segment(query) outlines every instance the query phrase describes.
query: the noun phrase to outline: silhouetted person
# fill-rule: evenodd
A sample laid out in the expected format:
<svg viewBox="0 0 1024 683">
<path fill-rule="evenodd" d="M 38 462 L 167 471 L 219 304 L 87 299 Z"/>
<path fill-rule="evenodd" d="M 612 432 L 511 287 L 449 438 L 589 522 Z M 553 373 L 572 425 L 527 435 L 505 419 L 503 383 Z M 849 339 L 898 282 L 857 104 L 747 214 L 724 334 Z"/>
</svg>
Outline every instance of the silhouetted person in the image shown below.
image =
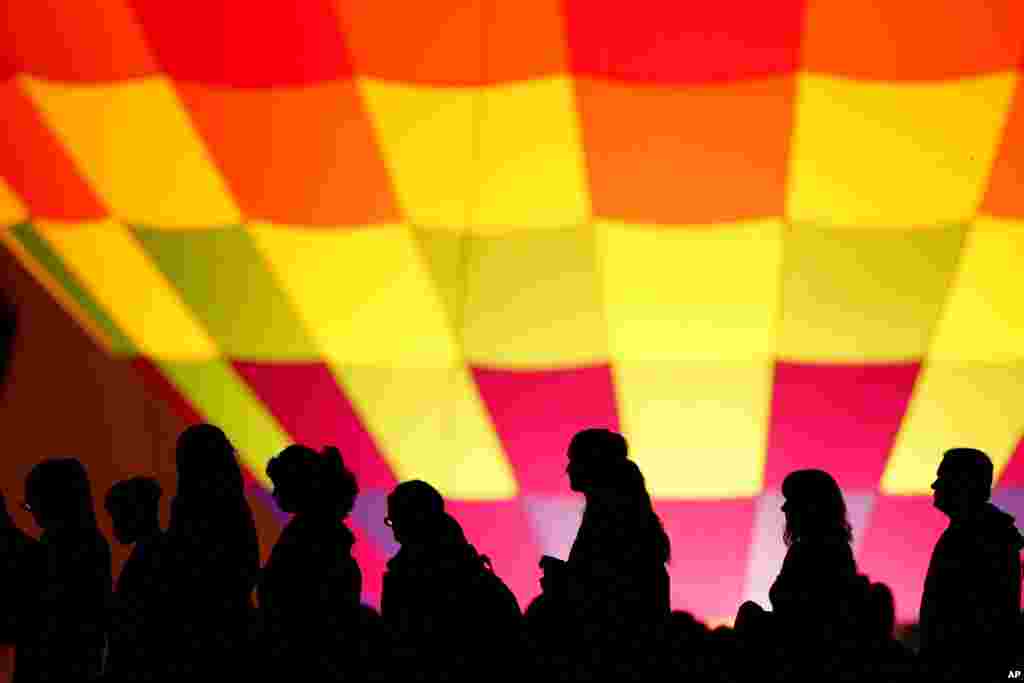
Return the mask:
<svg viewBox="0 0 1024 683">
<path fill-rule="evenodd" d="M 106 642 L 107 612 L 111 589 L 111 557 L 109 545 L 98 529 L 86 470 L 76 458 L 45 460 L 34 467 L 26 478 L 25 489 L 26 506 L 43 532 L 40 540 L 42 563 L 39 567 L 37 590 L 31 590 L 32 600 L 24 626 L 26 632 L 17 649 L 14 680 L 18 683 L 41 681 L 92 681 L 101 673 Z"/>
<path fill-rule="evenodd" d="M 119 543 L 134 546 L 118 577 L 115 590 L 108 664 L 107 668 L 112 680 L 153 680 L 165 669 L 167 656 L 161 633 L 162 624 L 168 609 L 164 555 L 165 538 L 160 525 L 160 501 L 163 488 L 152 477 L 135 477 L 113 484 L 105 499 L 105 508 L 111 516 L 115 538 Z"/>
<path fill-rule="evenodd" d="M 15 525 L 8 512 L 4 498 L 0 492 L 0 606 L 0 680 L 8 680 L 13 673 L 15 644 L 19 638 L 27 635 L 25 609 L 31 606 L 30 591 L 35 584 L 41 564 L 39 543 Z"/>
<path fill-rule="evenodd" d="M 733 683 L 739 680 L 747 680 L 740 676 L 742 669 L 736 665 L 743 655 L 735 629 L 726 625 L 721 625 L 710 631 L 705 662 L 706 669 L 700 672 L 696 680 L 712 681 L 716 683 Z M 767 669 L 755 673 L 753 680 L 775 680 L 774 671 Z"/>
<path fill-rule="evenodd" d="M 808 469 L 791 472 L 783 481 L 782 490 L 785 501 L 782 508 L 786 520 L 783 538 L 788 548 L 780 572 L 769 591 L 773 612 L 766 615 L 756 603 L 748 602 L 741 606 L 737 619 L 737 626 L 743 638 L 758 640 L 782 657 L 776 664 L 782 678 L 849 670 L 849 659 L 859 646 L 857 639 L 862 634 L 866 581 L 858 575 L 851 546 L 852 534 L 842 493 L 833 478 L 825 471 Z"/>
<path fill-rule="evenodd" d="M 576 434 L 569 444 L 567 472 L 572 490 L 583 493 L 586 503 L 578 533 L 565 564 L 553 558 L 542 559 L 544 600 L 573 652 L 575 676 L 607 675 L 609 666 L 619 667 L 618 673 L 639 673 L 641 667 L 653 663 L 649 646 L 657 640 L 656 632 L 666 627 L 669 614 L 669 577 L 665 567 L 670 555 L 670 542 L 654 509 L 639 468 L 628 457 L 627 441 L 619 434 L 603 429 L 587 429 Z"/>
<path fill-rule="evenodd" d="M 426 482 L 415 480 L 399 484 L 388 497 L 388 522 L 401 548 L 389 561 L 383 579 L 381 614 L 393 639 L 398 675 L 419 680 L 454 679 L 474 679 L 500 656 L 506 674 L 514 668 L 522 657 L 519 629 L 521 617 L 515 598 L 485 564 L 485 560 L 467 540 L 459 523 L 445 511 L 441 494 Z"/>
<path fill-rule="evenodd" d="M 166 639 L 171 652 L 167 671 L 171 679 L 192 675 L 217 676 L 233 674 L 246 659 L 245 648 L 249 639 L 253 607 L 251 595 L 259 573 L 259 547 L 253 515 L 244 494 L 243 478 L 232 445 L 222 430 L 210 424 L 196 424 L 183 431 L 176 445 L 177 491 L 172 502 L 170 520 L 166 536 L 165 557 L 168 597 L 173 609 L 167 614 Z"/>
<path fill-rule="evenodd" d="M 8 511 L 3 494 L 0 492 L 0 602 L 4 607 L 0 612 L 0 643 L 14 643 L 20 630 L 19 623 L 24 615 L 26 586 L 32 582 L 40 556 L 40 543 L 16 526 Z"/>
<path fill-rule="evenodd" d="M 670 615 L 666 662 L 672 675 L 683 680 L 706 680 L 705 672 L 721 668 L 719 663 L 709 663 L 711 632 L 705 624 L 697 620 L 691 613 L 680 610 L 673 610 Z"/>
<path fill-rule="evenodd" d="M 866 626 L 868 630 L 863 653 L 865 680 L 906 680 L 915 670 L 915 662 L 911 651 L 895 638 L 895 606 L 893 594 L 887 585 L 878 582 L 869 584 L 866 605 Z"/>
<path fill-rule="evenodd" d="M 351 553 L 355 538 L 343 521 L 351 511 L 358 492 L 355 476 L 345 466 L 338 449 L 328 448 L 323 455 L 301 445 L 288 447 L 268 462 L 266 472 L 274 484 L 273 496 L 281 510 L 294 515 L 282 532 L 263 571 L 258 591 L 268 650 L 274 672 L 280 675 L 320 678 L 365 669 L 369 663 L 360 658 L 356 641 L 364 636 L 359 630 L 362 575 Z"/>
<path fill-rule="evenodd" d="M 920 612 L 920 655 L 930 677 L 946 680 L 979 680 L 990 675 L 1005 680 L 1011 659 L 1021 594 L 1021 567 L 1019 553 L 1024 541 L 1011 516 L 989 503 L 994 468 L 987 454 L 975 449 L 957 448 L 945 452 L 933 484 L 935 507 L 948 516 L 951 522 L 936 543 L 926 577 Z"/>
</svg>

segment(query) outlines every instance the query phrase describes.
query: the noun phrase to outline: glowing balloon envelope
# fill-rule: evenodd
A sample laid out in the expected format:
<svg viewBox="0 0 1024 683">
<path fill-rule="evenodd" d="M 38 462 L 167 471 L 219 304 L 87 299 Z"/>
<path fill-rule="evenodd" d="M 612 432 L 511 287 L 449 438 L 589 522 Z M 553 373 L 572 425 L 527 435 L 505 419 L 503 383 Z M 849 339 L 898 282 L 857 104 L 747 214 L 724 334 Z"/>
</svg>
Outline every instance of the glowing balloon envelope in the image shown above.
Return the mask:
<svg viewBox="0 0 1024 683">
<path fill-rule="evenodd" d="M 384 522 L 384 495 L 397 481 L 417 477 L 436 484 L 473 541 L 525 602 L 539 591 L 537 557 L 566 553 L 581 509 L 564 476 L 566 444 L 577 429 L 601 425 L 626 432 L 673 542 L 673 605 L 709 620 L 729 619 L 745 598 L 763 600 L 783 557 L 780 483 L 793 468 L 818 467 L 832 472 L 846 493 L 860 568 L 894 588 L 900 620 L 915 618 L 928 555 L 945 519 L 931 507 L 929 487 L 942 449 L 963 444 L 987 449 L 997 467 L 996 503 L 1024 514 L 1024 403 L 1024 312 L 1019 285 L 1024 259 L 1024 113 L 1018 93 L 1024 17 L 1021 3 L 716 2 L 463 1 L 301 0 L 282 2 L 124 0 L 41 2 L 7 2 L 0 52 L 0 101 L 6 131 L 0 154 L 0 221 L 4 243 L 105 349 L 158 376 L 199 415 L 226 428 L 258 480 L 266 459 L 290 441 L 340 446 L 364 490 L 353 516 L 369 599 L 376 599 L 382 562 L 395 548 Z"/>
</svg>

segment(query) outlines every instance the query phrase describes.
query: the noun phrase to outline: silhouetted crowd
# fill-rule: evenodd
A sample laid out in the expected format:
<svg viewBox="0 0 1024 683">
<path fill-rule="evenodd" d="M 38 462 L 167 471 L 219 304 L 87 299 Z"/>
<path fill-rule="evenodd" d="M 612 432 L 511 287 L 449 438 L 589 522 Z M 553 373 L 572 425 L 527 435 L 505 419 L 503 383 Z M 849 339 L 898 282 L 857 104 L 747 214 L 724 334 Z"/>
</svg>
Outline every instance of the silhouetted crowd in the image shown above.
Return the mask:
<svg viewBox="0 0 1024 683">
<path fill-rule="evenodd" d="M 110 547 L 98 528 L 86 469 L 74 458 L 44 460 L 25 479 L 24 505 L 43 532 L 38 540 L 15 527 L 0 496 L 0 641 L 15 644 L 15 681 L 189 681 L 251 678 L 280 681 L 599 680 L 761 681 L 1006 681 L 1021 677 L 1021 536 L 1012 517 L 989 503 L 994 467 L 984 452 L 962 447 L 945 452 L 936 472 L 934 505 L 951 519 L 932 552 L 920 609 L 919 646 L 912 650 L 894 637 L 894 599 L 888 587 L 859 573 L 851 548 L 851 530 L 841 489 L 827 472 L 795 470 L 783 482 L 786 557 L 770 591 L 770 609 L 749 601 L 739 606 L 734 627 L 710 629 L 685 612 L 669 609 L 669 540 L 621 434 L 595 428 L 575 434 L 568 448 L 568 486 L 586 498 L 581 524 L 567 559 L 539 558 L 540 595 L 522 612 L 514 595 L 466 536 L 435 488 L 420 479 L 400 483 L 388 496 L 386 521 L 401 549 L 387 562 L 379 612 L 360 603 L 363 573 L 351 554 L 355 538 L 345 523 L 358 494 L 358 483 L 336 448 L 287 447 L 266 465 L 277 506 L 292 515 L 262 568 L 255 525 L 234 448 L 220 428 L 199 423 L 182 432 L 176 446 L 177 486 L 166 531 L 160 525 L 161 488 L 154 478 L 138 477 L 114 484 L 103 501 L 118 542 L 134 546 L 114 584 Z"/>
</svg>

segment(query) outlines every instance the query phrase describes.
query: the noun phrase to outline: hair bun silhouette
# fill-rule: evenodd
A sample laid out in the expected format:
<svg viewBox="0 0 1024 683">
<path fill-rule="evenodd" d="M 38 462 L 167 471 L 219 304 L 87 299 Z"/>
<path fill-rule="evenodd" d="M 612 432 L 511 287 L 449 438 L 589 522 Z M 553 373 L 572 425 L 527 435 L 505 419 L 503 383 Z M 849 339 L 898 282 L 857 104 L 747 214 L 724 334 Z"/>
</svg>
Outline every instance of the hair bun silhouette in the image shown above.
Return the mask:
<svg viewBox="0 0 1024 683">
<path fill-rule="evenodd" d="M 346 484 L 348 476 L 352 474 L 344 463 L 344 459 L 339 449 L 334 446 L 325 446 L 317 459 L 317 464 L 322 476 L 335 479 L 332 483 L 339 485 Z M 354 477 L 351 485 L 355 485 Z"/>
<path fill-rule="evenodd" d="M 346 517 L 351 511 L 359 491 L 358 483 L 353 472 L 347 468 L 340 450 L 332 444 L 324 447 L 321 455 L 318 459 L 320 470 L 319 477 L 322 489 L 324 504 L 334 508 L 339 516 Z"/>
<path fill-rule="evenodd" d="M 306 445 L 294 444 L 287 447 L 269 461 L 266 470 L 268 476 L 273 480 L 287 480 L 289 489 L 295 494 L 297 510 L 304 512 L 328 512 L 343 518 L 350 513 L 359 490 L 355 476 L 346 466 L 339 449 L 333 446 L 327 446 L 319 453 Z"/>
</svg>

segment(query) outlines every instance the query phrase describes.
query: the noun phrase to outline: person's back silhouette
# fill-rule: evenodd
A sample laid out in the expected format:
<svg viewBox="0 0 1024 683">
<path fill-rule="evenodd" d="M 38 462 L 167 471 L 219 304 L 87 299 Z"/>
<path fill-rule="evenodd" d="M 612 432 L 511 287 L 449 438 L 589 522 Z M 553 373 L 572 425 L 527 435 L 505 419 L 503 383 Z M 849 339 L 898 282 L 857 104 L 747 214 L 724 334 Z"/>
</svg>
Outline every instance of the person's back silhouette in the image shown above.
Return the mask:
<svg viewBox="0 0 1024 683">
<path fill-rule="evenodd" d="M 973 677 L 993 675 L 1006 679 L 1012 657 L 1021 592 L 1021 566 L 1019 553 L 1024 544 L 1024 539 L 1014 524 L 1013 518 L 989 503 L 993 474 L 992 462 L 983 451 L 967 448 L 955 448 L 945 452 L 933 484 L 935 507 L 950 518 L 950 524 L 936 543 L 926 577 L 920 612 L 920 656 L 931 677 L 947 680 L 969 680 Z"/>
<path fill-rule="evenodd" d="M 162 671 L 166 662 L 160 627 L 168 609 L 164 560 L 164 535 L 160 527 L 159 501 L 162 495 L 160 484 L 152 477 L 136 477 L 113 484 L 106 497 L 105 508 L 112 518 L 115 539 L 120 543 L 134 546 L 118 577 L 114 594 L 109 655 L 107 670 L 114 680 L 146 680 L 150 671 Z"/>
<path fill-rule="evenodd" d="M 866 680 L 905 680 L 914 670 L 915 661 L 910 650 L 895 638 L 895 604 L 892 592 L 887 585 L 878 582 L 869 584 L 866 606 L 867 619 L 865 624 L 867 632 L 863 640 L 865 645 L 863 657 L 866 666 L 863 670 L 867 675 Z"/>
<path fill-rule="evenodd" d="M 282 532 L 263 571 L 258 589 L 260 608 L 264 621 L 268 655 L 275 673 L 317 678 L 365 669 L 368 663 L 356 656 L 360 648 L 353 646 L 363 635 L 359 632 L 362 574 L 351 553 L 355 538 L 342 520 L 351 512 L 358 490 L 355 477 L 345 466 L 337 449 L 328 448 L 323 455 L 303 446 L 293 444 L 269 461 L 266 470 L 274 485 L 273 496 L 281 510 L 294 515 Z"/>
<path fill-rule="evenodd" d="M 233 446 L 222 430 L 210 424 L 198 424 L 183 430 L 176 447 L 177 487 L 166 536 L 164 562 L 166 569 L 168 599 L 173 608 L 169 613 L 165 631 L 171 653 L 167 671 L 171 678 L 190 677 L 197 674 L 212 676 L 233 674 L 245 660 L 253 609 L 251 595 L 259 573 L 259 549 L 254 520 L 244 493 L 244 484 Z"/>
<path fill-rule="evenodd" d="M 14 681 L 84 681 L 96 679 L 102 672 L 107 636 L 107 611 L 111 588 L 111 556 L 109 544 L 98 530 L 87 471 L 76 458 L 44 460 L 33 468 L 26 479 L 25 490 L 26 506 L 43 532 L 41 539 L 41 564 L 38 568 L 38 592 L 30 591 L 34 598 L 22 626 L 26 632 L 16 651 Z"/>
</svg>

